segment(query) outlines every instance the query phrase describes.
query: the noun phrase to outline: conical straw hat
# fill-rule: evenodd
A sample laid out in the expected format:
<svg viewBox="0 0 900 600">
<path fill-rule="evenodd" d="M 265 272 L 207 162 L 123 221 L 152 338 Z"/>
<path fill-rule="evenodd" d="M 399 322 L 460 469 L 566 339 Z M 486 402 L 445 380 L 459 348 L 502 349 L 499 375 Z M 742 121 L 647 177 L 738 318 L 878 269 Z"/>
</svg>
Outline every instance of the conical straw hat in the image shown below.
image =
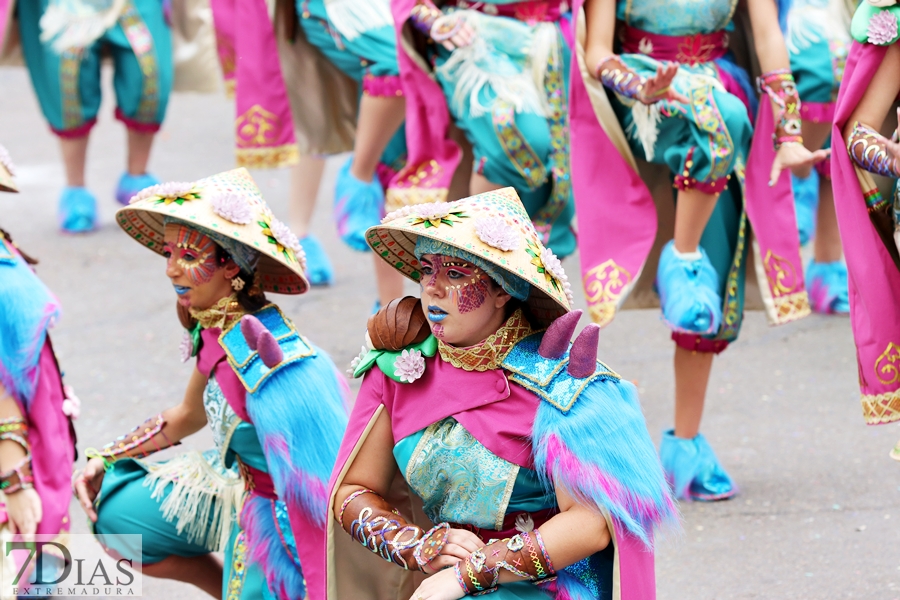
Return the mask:
<svg viewBox="0 0 900 600">
<path fill-rule="evenodd" d="M 11 192 L 17 193 L 18 189 L 13 178 L 15 174 L 15 170 L 10 156 L 6 148 L 0 145 L 0 191 Z"/>
<path fill-rule="evenodd" d="M 132 199 L 129 205 L 118 210 L 115 217 L 122 229 L 143 245 L 159 254 L 163 254 L 164 222 L 165 218 L 174 218 L 203 230 L 230 238 L 256 250 L 260 256 L 257 268 L 261 287 L 264 291 L 286 294 L 301 294 L 308 290 L 309 285 L 305 275 L 306 265 L 305 256 L 297 238 L 284 223 L 275 218 L 247 169 L 239 168 L 190 183 L 164 183 L 143 190 Z"/>
<path fill-rule="evenodd" d="M 568 280 L 559 261 L 552 252 L 543 245 L 526 211 L 514 189 L 510 187 L 450 202 L 408 206 L 387 215 L 380 225 L 369 228 L 366 234 L 367 242 L 378 255 L 408 278 L 418 283 L 422 278 L 421 266 L 414 254 L 417 238 L 421 236 L 440 241 L 474 255 L 495 265 L 530 284 L 531 288 L 526 304 L 539 326 L 546 327 L 557 317 L 571 310 L 571 303 Z"/>
</svg>

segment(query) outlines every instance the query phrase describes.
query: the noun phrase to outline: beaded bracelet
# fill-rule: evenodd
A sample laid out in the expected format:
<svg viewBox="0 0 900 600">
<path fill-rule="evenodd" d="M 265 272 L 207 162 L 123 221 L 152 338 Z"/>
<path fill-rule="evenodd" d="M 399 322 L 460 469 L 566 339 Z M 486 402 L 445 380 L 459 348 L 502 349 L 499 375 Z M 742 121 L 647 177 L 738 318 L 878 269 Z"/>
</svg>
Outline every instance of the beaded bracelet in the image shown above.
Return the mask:
<svg viewBox="0 0 900 600">
<path fill-rule="evenodd" d="M 431 0 L 418 0 L 410 12 L 410 19 L 416 29 L 430 37 L 434 23 L 443 15 L 442 11 L 435 6 Z"/>
<path fill-rule="evenodd" d="M 606 87 L 627 98 L 639 99 L 646 80 L 626 66 L 617 55 L 611 55 L 599 60 L 594 72 L 595 78 L 600 81 Z"/>
<path fill-rule="evenodd" d="M 11 417 L 9 418 L 0 419 L 0 433 L 4 433 L 19 432 L 27 435 L 28 427 L 23 418 L 19 417 Z"/>
<path fill-rule="evenodd" d="M 773 141 L 776 151 L 785 143 L 802 143 L 802 122 L 800 112 L 801 105 L 798 90 L 790 69 L 779 69 L 764 74 L 758 78 L 757 83 L 760 93 L 766 93 L 779 110 L 773 135 Z"/>
<path fill-rule="evenodd" d="M 143 458 L 173 445 L 163 431 L 166 421 L 161 413 L 155 417 L 149 419 L 126 434 L 103 446 L 101 450 L 90 448 L 85 449 L 85 456 L 89 458 L 100 458 L 104 460 L 104 466 L 107 471 L 121 457 L 136 458 Z M 155 440 L 157 434 L 161 435 L 165 442 L 163 446 Z M 141 447 L 148 442 L 152 444 L 154 448 L 146 449 Z"/>
<path fill-rule="evenodd" d="M 33 488 L 33 477 L 30 472 L 31 455 L 30 451 L 26 456 L 17 463 L 13 468 L 6 472 L 0 473 L 0 491 L 6 494 L 11 494 L 21 490 Z"/>
<path fill-rule="evenodd" d="M 859 167 L 871 173 L 891 178 L 900 178 L 900 167 L 896 158 L 888 151 L 887 144 L 888 140 L 878 132 L 868 126 L 858 122 L 855 122 L 847 143 L 847 147 L 851 160 Z"/>
</svg>

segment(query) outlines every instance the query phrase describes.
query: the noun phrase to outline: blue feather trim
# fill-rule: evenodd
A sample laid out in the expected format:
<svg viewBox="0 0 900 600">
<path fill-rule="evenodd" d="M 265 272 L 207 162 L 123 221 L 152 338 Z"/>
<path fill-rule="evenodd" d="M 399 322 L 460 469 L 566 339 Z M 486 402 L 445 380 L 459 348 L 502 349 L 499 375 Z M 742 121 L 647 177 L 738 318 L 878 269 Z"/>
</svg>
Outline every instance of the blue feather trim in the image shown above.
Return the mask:
<svg viewBox="0 0 900 600">
<path fill-rule="evenodd" d="M 280 600 L 305 598 L 306 588 L 302 572 L 293 542 L 293 535 L 287 522 L 286 513 L 282 507 L 283 518 L 279 518 L 279 506 L 275 501 L 251 494 L 241 513 L 241 524 L 246 536 L 250 562 L 260 566 L 270 589 Z"/>
<path fill-rule="evenodd" d="M 714 61 L 717 66 L 723 71 L 730 75 L 741 88 L 747 98 L 750 105 L 750 115 L 751 123 L 755 123 L 759 102 L 758 93 L 746 70 L 735 63 L 733 55 L 730 53 L 725 56 Z"/>
<path fill-rule="evenodd" d="M 342 390 L 346 387 L 341 384 L 334 364 L 322 350 L 316 348 L 316 355 L 286 365 L 268 376 L 264 384 L 253 393 L 247 395 L 247 409 L 257 432 L 266 457 L 267 466 L 279 498 L 291 506 L 298 504 L 309 517 L 324 527 L 328 513 L 328 483 L 348 420 Z"/>
<path fill-rule="evenodd" d="M 564 413 L 548 402 L 541 402 L 535 418 L 534 436 L 535 466 L 545 485 L 550 489 L 561 486 L 580 502 L 609 514 L 648 546 L 652 546 L 653 529 L 660 523 L 676 520 L 676 509 L 656 452 L 648 433 L 633 383 L 614 379 L 595 379 L 582 393 L 579 401 Z"/>
</svg>

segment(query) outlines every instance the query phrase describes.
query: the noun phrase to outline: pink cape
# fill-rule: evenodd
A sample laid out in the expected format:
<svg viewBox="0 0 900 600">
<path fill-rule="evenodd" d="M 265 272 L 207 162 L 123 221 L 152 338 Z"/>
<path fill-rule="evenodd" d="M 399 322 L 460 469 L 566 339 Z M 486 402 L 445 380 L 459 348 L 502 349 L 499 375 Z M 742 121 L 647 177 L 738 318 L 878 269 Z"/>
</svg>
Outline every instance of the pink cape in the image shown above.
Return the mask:
<svg viewBox="0 0 900 600">
<path fill-rule="evenodd" d="M 854 42 L 850 50 L 836 106 L 832 137 L 832 178 L 837 216 L 849 274 L 849 288 L 851 320 L 857 351 L 859 381 L 863 413 L 868 424 L 881 424 L 900 420 L 900 307 L 900 275 L 870 219 L 855 165 L 851 162 L 843 135 L 843 130 L 869 86 L 885 55 L 887 47 Z"/>
<path fill-rule="evenodd" d="M 295 541 L 309 600 L 325 600 L 325 563 L 322 551 L 324 544 L 324 531 L 319 524 L 296 505 L 286 502 L 290 522 Z M 207 377 L 215 371 L 216 379 L 229 405 L 242 420 L 253 423 L 247 412 L 246 401 L 246 390 L 229 364 L 224 351 L 218 340 L 221 331 L 217 329 L 206 329 L 201 332 L 203 345 L 198 356 L 197 369 Z"/>
<path fill-rule="evenodd" d="M 211 0 L 219 55 L 227 85 L 234 83 L 236 95 L 236 111 L 235 132 L 237 144 L 236 155 L 238 165 L 250 168 L 276 168 L 296 163 L 299 159 L 299 152 L 296 146 L 292 114 L 280 62 L 273 24 L 265 0 Z"/>
<path fill-rule="evenodd" d="M 573 64 L 570 91 L 570 111 L 572 154 L 572 179 L 580 232 L 591 232 L 578 236 L 583 282 L 592 319 L 603 327 L 610 322 L 643 269 L 656 237 L 657 225 L 656 207 L 648 187 L 607 135 L 596 114 L 578 64 Z M 746 168 L 744 205 L 757 245 L 757 273 L 761 262 L 765 275 L 765 285 L 760 280 L 760 287 L 771 324 L 781 324 L 809 315 L 808 298 L 805 289 L 789 171 L 784 170 L 773 188 L 767 184 L 775 153 L 772 145 L 773 117 L 771 103 L 765 98 L 760 107 Z M 576 0 L 573 14 L 578 15 L 585 0 Z"/>
<path fill-rule="evenodd" d="M 330 494 L 333 503 L 335 494 L 352 459 L 365 439 L 376 415 L 381 410 L 386 411 L 390 418 L 394 440 L 399 440 L 449 416 L 453 416 L 483 445 L 501 458 L 522 466 L 533 468 L 531 437 L 535 414 L 540 400 L 532 393 L 517 385 L 511 385 L 502 371 L 469 372 L 453 367 L 436 356 L 427 359 L 424 376 L 413 384 L 400 384 L 388 378 L 375 366 L 367 373 L 356 401 L 331 479 Z M 654 554 L 640 541 L 614 521 L 617 562 L 614 578 L 619 588 L 619 600 L 652 600 L 655 596 Z M 338 580 L 349 575 L 333 571 L 334 556 L 333 536 L 346 535 L 332 517 L 328 524 L 329 600 L 337 599 Z M 384 564 L 383 569 L 389 573 L 400 568 Z M 558 600 L 568 600 L 562 593 L 556 595 Z M 383 561 L 380 557 L 370 556 L 373 561 Z M 439 398 L 440 402 L 429 400 Z"/>
</svg>

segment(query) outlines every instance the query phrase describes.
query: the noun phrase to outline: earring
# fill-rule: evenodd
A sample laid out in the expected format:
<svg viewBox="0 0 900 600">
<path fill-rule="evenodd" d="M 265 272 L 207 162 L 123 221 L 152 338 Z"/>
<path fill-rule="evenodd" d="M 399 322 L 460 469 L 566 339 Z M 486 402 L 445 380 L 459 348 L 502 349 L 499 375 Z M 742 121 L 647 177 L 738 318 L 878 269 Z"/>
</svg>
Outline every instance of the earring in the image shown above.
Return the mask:
<svg viewBox="0 0 900 600">
<path fill-rule="evenodd" d="M 245 281 L 239 276 L 235 276 L 231 281 L 231 286 L 235 291 L 240 292 L 245 286 Z"/>
</svg>

